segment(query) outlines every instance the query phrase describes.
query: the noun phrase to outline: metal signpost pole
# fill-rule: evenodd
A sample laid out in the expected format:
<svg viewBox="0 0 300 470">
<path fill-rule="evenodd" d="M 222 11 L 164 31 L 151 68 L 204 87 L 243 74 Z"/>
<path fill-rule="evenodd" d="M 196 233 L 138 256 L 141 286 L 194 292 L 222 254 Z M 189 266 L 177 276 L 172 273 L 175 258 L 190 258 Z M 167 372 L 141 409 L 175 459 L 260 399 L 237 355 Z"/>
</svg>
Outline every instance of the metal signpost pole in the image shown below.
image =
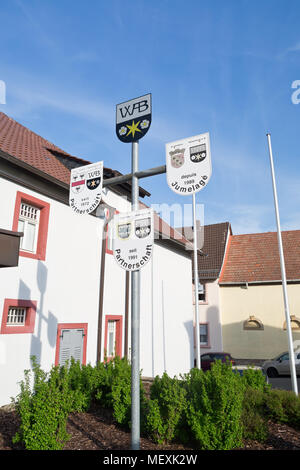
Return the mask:
<svg viewBox="0 0 300 470">
<path fill-rule="evenodd" d="M 196 320 L 195 318 L 196 324 L 196 366 L 198 369 L 201 368 L 200 353 L 200 345 L 199 322 L 199 306 L 198 301 L 199 303 L 198 294 L 198 263 L 197 250 L 198 252 L 197 245 L 197 234 L 196 215 L 196 211 L 195 192 L 192 196 L 193 200 L 193 216 L 194 248 L 194 275 L 195 297 L 195 314 Z"/>
<path fill-rule="evenodd" d="M 138 270 L 131 273 L 131 353 L 131 365 L 132 369 L 131 388 L 131 419 L 132 423 L 131 444 L 133 450 L 139 450 L 140 442 L 140 386 L 139 382 L 140 364 L 139 358 L 140 322 L 140 271 Z M 134 175 L 138 170 L 138 142 L 132 142 L 132 210 L 134 211 L 139 209 L 139 179 Z"/>
<path fill-rule="evenodd" d="M 282 243 L 281 231 L 280 224 L 278 204 L 277 193 L 276 186 L 272 151 L 271 142 L 271 138 L 270 134 L 267 134 L 270 162 L 272 178 L 273 189 L 275 210 L 276 216 L 277 228 L 278 242 L 280 258 L 283 291 L 285 310 L 286 321 L 288 337 L 289 352 L 290 364 L 290 370 L 292 381 L 292 385 L 294 393 L 298 396 L 297 374 L 296 376 L 295 357 L 294 355 L 293 344 L 290 317 L 288 301 L 287 288 L 286 276 Z"/>
</svg>

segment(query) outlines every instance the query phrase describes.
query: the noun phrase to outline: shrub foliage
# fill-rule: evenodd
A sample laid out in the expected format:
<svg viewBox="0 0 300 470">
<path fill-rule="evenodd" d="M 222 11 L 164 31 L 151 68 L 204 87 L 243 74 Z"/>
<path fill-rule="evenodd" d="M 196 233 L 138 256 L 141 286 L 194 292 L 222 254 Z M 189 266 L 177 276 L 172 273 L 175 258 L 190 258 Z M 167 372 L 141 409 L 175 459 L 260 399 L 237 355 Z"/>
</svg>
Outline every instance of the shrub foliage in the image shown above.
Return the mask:
<svg viewBox="0 0 300 470">
<path fill-rule="evenodd" d="M 250 368 L 241 376 L 233 371 L 230 363 L 223 364 L 218 360 L 208 372 L 193 368 L 187 375 L 171 378 L 165 373 L 160 377 L 155 378 L 150 390 L 150 397 L 146 398 L 141 379 L 140 381 L 141 431 L 159 443 L 177 441 L 191 444 L 200 449 L 227 450 L 242 446 L 243 439 L 265 440 L 268 433 L 268 420 L 286 423 L 300 430 L 300 398 L 292 392 L 271 389 L 261 371 Z M 112 360 L 99 363 L 94 367 L 90 365 L 81 365 L 73 360 L 63 367 L 52 367 L 48 373 L 44 372 L 37 363 L 36 359 L 32 357 L 32 371 L 25 370 L 24 379 L 20 384 L 20 394 L 13 400 L 21 422 L 20 427 L 14 438 L 15 442 L 22 442 L 27 450 L 62 450 L 69 437 L 66 428 L 69 413 L 87 411 L 93 403 L 101 407 L 110 409 L 117 423 L 130 429 L 131 425 L 131 366 L 127 359 L 116 357 Z"/>
</svg>

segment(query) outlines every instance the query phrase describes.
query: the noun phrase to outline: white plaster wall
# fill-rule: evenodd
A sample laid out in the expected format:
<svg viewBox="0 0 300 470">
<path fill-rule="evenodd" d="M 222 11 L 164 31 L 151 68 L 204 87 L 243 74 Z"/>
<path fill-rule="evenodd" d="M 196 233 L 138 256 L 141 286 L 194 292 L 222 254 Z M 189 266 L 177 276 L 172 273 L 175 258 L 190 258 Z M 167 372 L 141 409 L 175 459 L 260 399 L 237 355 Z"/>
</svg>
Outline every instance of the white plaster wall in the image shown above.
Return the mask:
<svg viewBox="0 0 300 470">
<path fill-rule="evenodd" d="M 87 363 L 94 364 L 96 359 L 101 257 L 103 222 L 95 217 L 77 215 L 66 205 L 14 183 L 1 179 L 0 184 L 0 228 L 11 230 L 17 191 L 21 191 L 50 203 L 50 210 L 46 257 L 45 261 L 20 257 L 18 267 L 0 269 L 0 322 L 2 318 L 4 298 L 37 300 L 37 311 L 34 334 L 12 334 L 0 335 L 0 406 L 9 403 L 12 396 L 16 396 L 20 389 L 18 382 L 24 378 L 24 369 L 30 369 L 30 356 L 35 354 L 44 370 L 49 370 L 55 362 L 57 323 L 88 323 L 87 342 Z M 168 247 L 155 244 L 153 256 L 153 298 L 152 294 L 152 269 L 151 262 L 141 270 L 141 316 L 140 325 L 141 349 L 140 364 L 144 376 L 160 375 L 165 371 L 172 376 L 189 371 L 193 364 L 193 320 L 191 259 L 183 254 Z M 112 255 L 106 254 L 106 261 L 102 337 L 102 345 L 104 345 L 105 315 L 125 315 L 125 271 L 116 264 Z M 121 212 L 130 211 L 130 202 L 107 189 L 103 198 L 105 202 Z M 130 347 L 130 308 L 129 310 L 129 349 Z M 122 343 L 124 349 L 124 332 Z"/>
<path fill-rule="evenodd" d="M 143 376 L 151 376 L 161 375 L 165 371 L 172 376 L 189 371 L 193 364 L 193 317 L 192 294 L 192 274 L 191 257 L 171 248 L 167 245 L 155 244 L 152 259 L 141 271 L 140 283 L 141 287 L 140 320 L 140 366 Z M 125 271 L 116 264 L 113 255 L 106 254 L 104 300 L 102 331 L 102 343 L 104 348 L 105 320 L 105 315 L 123 315 L 123 334 L 122 343 L 124 352 L 125 290 Z M 131 211 L 131 202 L 108 190 L 103 198 L 106 203 L 114 207 L 120 212 Z M 128 343 L 130 360 L 131 338 L 131 304 L 129 295 Z M 100 355 L 103 360 L 103 347 Z"/>
<path fill-rule="evenodd" d="M 144 376 L 150 376 L 162 375 L 165 371 L 171 376 L 178 375 L 189 371 L 193 363 L 193 320 L 192 297 L 192 278 L 191 259 L 180 253 L 169 248 L 155 244 L 153 254 L 153 268 L 149 262 L 146 267 L 141 270 L 141 310 L 140 333 L 141 368 Z"/>
<path fill-rule="evenodd" d="M 18 190 L 50 203 L 50 210 L 46 256 L 46 261 L 41 261 L 29 258 L 19 257 L 19 267 L 0 269 L 0 318 L 2 322 L 3 304 L 5 298 L 37 300 L 37 311 L 34 334 L 0 334 L 0 405 L 9 403 L 11 396 L 15 396 L 19 391 L 18 381 L 24 379 L 24 369 L 30 369 L 30 355 L 36 355 L 43 369 L 49 370 L 55 359 L 57 323 L 88 323 L 87 362 L 95 363 L 96 355 L 97 328 L 99 293 L 101 250 L 101 221 L 91 216 L 78 216 L 68 206 L 14 183 L 1 179 L 0 190 L 0 227 L 11 231 L 16 195 Z"/>
</svg>

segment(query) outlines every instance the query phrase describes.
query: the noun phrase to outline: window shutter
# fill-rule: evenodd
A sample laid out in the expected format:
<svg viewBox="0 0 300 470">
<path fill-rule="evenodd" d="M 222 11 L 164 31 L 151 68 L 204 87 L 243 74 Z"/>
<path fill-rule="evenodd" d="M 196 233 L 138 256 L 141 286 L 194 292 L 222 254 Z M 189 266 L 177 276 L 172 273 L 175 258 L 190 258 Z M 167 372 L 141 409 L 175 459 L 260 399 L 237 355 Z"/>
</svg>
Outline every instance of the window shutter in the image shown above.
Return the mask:
<svg viewBox="0 0 300 470">
<path fill-rule="evenodd" d="M 80 361 L 82 364 L 83 348 L 83 343 L 84 333 L 83 329 L 63 329 L 61 332 L 60 342 L 59 365 L 64 366 L 68 360 L 70 363 L 72 356 L 75 361 Z"/>
</svg>

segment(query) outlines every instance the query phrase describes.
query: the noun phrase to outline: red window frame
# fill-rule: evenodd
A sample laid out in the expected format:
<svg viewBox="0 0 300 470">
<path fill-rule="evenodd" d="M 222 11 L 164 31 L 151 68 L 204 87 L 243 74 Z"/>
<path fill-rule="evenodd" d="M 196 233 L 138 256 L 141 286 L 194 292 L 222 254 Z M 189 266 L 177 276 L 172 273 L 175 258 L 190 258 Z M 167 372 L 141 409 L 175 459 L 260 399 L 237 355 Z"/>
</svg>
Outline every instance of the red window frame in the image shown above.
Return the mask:
<svg viewBox="0 0 300 470">
<path fill-rule="evenodd" d="M 86 362 L 87 340 L 87 334 L 88 324 L 86 323 L 61 323 L 57 325 L 56 350 L 55 355 L 55 366 L 58 366 L 59 364 L 60 343 L 60 339 L 61 333 L 63 329 L 83 329 L 84 331 L 83 347 L 82 364 L 86 366 Z"/>
<path fill-rule="evenodd" d="M 37 305 L 37 301 L 20 299 L 5 299 L 4 304 L 2 318 L 0 334 L 19 334 L 34 333 Z M 25 325 L 23 326 L 15 326 L 7 325 L 7 319 L 9 307 L 27 308 L 26 314 Z"/>
<path fill-rule="evenodd" d="M 106 315 L 105 318 L 105 334 L 104 345 L 105 355 L 107 350 L 108 332 L 108 321 L 115 321 L 117 322 L 116 329 L 116 356 L 122 357 L 122 344 L 123 322 L 123 316 L 121 315 Z M 110 359 L 114 356 L 109 356 L 111 357 L 106 358 Z"/>
<path fill-rule="evenodd" d="M 32 253 L 25 251 L 20 250 L 19 255 L 24 257 L 36 259 L 40 260 L 45 261 L 46 257 L 46 249 L 47 243 L 48 231 L 50 208 L 50 204 L 37 198 L 17 190 L 13 221 L 12 231 L 18 231 L 18 223 L 21 203 L 24 202 L 36 207 L 40 210 L 40 215 L 38 232 L 37 245 L 36 253 Z"/>
</svg>

